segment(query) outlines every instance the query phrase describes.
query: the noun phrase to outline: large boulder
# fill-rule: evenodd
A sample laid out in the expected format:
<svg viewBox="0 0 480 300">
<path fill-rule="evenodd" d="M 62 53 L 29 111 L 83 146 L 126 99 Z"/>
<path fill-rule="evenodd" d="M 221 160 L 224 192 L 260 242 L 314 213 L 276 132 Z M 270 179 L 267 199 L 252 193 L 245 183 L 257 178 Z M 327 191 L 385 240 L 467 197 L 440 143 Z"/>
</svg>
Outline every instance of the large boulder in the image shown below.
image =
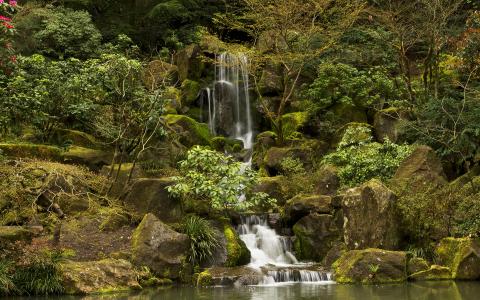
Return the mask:
<svg viewBox="0 0 480 300">
<path fill-rule="evenodd" d="M 240 238 L 238 234 L 232 226 L 227 221 L 223 225 L 223 236 L 225 239 L 226 259 L 223 265 L 226 267 L 232 267 L 245 265 L 250 263 L 251 258 L 251 254 L 245 244 Z"/>
<path fill-rule="evenodd" d="M 189 147 L 196 145 L 209 145 L 212 137 L 207 124 L 197 122 L 193 119 L 187 116 L 183 115 L 165 115 L 164 118 L 166 123 L 169 127 L 175 131 L 179 138 L 179 140 L 184 146 Z"/>
<path fill-rule="evenodd" d="M 406 253 L 398 251 L 390 251 L 379 249 L 370 249 L 360 250 L 352 250 L 344 253 L 333 265 L 335 281 L 339 283 L 365 283 L 369 284 L 382 283 L 392 283 L 403 282 L 407 280 L 406 263 Z"/>
<path fill-rule="evenodd" d="M 445 174 L 440 160 L 433 149 L 427 146 L 423 145 L 419 146 L 401 163 L 392 179 L 392 184 L 396 186 L 403 187 L 411 191 L 420 191 L 441 186 L 447 183 Z"/>
<path fill-rule="evenodd" d="M 450 238 L 443 238 L 436 249 L 436 253 L 439 264 L 449 267 L 452 273 L 452 277 L 455 279 L 466 280 L 476 280 L 480 279 L 480 238 Z"/>
<path fill-rule="evenodd" d="M 257 193 L 262 192 L 267 194 L 271 197 L 277 200 L 277 204 L 281 206 L 285 204 L 287 200 L 293 196 L 291 190 L 290 192 L 285 183 L 287 179 L 283 176 L 275 176 L 273 177 L 263 177 L 259 178 L 257 185 L 253 188 L 253 192 Z"/>
<path fill-rule="evenodd" d="M 399 237 L 397 230 L 398 226 L 395 210 L 396 195 L 378 180 L 374 179 L 365 183 L 359 187 L 347 190 L 342 201 L 342 205 L 344 216 L 344 239 L 346 244 L 349 249 L 360 249 L 371 248 L 394 249 L 398 247 Z"/>
<path fill-rule="evenodd" d="M 314 182 L 315 188 L 315 192 L 320 195 L 325 195 L 334 196 L 337 192 L 340 187 L 340 179 L 336 167 L 329 165 L 323 165 L 314 175 L 315 177 Z"/>
<path fill-rule="evenodd" d="M 429 269 L 429 265 L 425 259 L 418 257 L 414 257 L 410 259 L 409 260 L 407 264 L 407 271 L 408 275 L 409 275 L 420 272 L 425 271 Z"/>
<path fill-rule="evenodd" d="M 107 293 L 132 290 L 133 289 L 142 289 L 137 280 L 137 273 L 131 263 L 125 260 L 107 259 L 97 261 L 78 262 L 70 261 L 61 262 L 60 268 L 60 272 L 62 280 L 62 284 L 67 294 L 88 294 Z"/>
<path fill-rule="evenodd" d="M 293 231 L 295 235 L 294 247 L 297 258 L 305 260 L 321 261 L 329 251 L 339 239 L 341 235 L 341 231 L 335 219 L 335 216 L 328 214 L 324 214 L 312 213 L 299 220 L 293 227 Z"/>
<path fill-rule="evenodd" d="M 329 214 L 333 213 L 332 200 L 331 196 L 307 195 L 298 195 L 293 198 L 289 200 L 286 204 L 284 208 L 284 213 L 287 223 L 292 224 L 296 223 L 297 221 L 311 213 L 325 214 Z"/>
<path fill-rule="evenodd" d="M 201 49 L 199 45 L 195 44 L 191 44 L 186 47 L 178 52 L 175 57 L 175 63 L 178 69 L 178 74 L 179 80 L 183 82 L 186 79 L 191 79 L 196 80 L 200 78 L 205 67 L 205 63 L 201 60 Z"/>
<path fill-rule="evenodd" d="M 134 232 L 132 238 L 132 260 L 136 266 L 146 266 L 151 269 L 154 273 L 159 275 L 165 278 L 176 279 L 180 277 L 189 247 L 189 239 L 187 235 L 178 233 L 162 222 L 152 214 L 148 213 L 143 219 Z"/>
<path fill-rule="evenodd" d="M 126 206 L 131 210 L 142 216 L 148 213 L 152 213 L 163 222 L 171 223 L 180 221 L 183 215 L 180 201 L 170 197 L 166 187 L 174 184 L 173 180 L 169 178 L 139 178 L 134 181 L 122 199 Z"/>
</svg>

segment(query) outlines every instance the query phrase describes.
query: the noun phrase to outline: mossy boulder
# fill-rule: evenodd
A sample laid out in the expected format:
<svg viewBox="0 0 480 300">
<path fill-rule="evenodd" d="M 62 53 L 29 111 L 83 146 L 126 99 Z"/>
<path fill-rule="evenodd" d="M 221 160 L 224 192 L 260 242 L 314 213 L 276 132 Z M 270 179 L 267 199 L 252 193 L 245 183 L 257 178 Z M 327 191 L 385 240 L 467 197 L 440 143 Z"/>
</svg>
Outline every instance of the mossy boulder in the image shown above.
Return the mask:
<svg viewBox="0 0 480 300">
<path fill-rule="evenodd" d="M 198 98 L 201 88 L 200 84 L 196 81 L 187 79 L 182 82 L 181 86 L 182 96 L 182 104 L 188 106 L 192 104 Z"/>
<path fill-rule="evenodd" d="M 87 148 L 76 146 L 71 146 L 67 151 L 62 154 L 63 162 L 71 164 L 77 164 L 87 166 L 91 170 L 97 171 L 101 170 L 103 166 L 108 165 L 111 163 L 113 155 L 111 153 L 101 150 Z"/>
<path fill-rule="evenodd" d="M 346 103 L 338 103 L 333 106 L 330 110 L 333 112 L 336 117 L 336 119 L 340 121 L 341 125 L 344 125 L 352 122 L 363 123 L 367 123 L 368 121 L 367 115 L 365 109 L 356 106 L 352 104 Z"/>
<path fill-rule="evenodd" d="M 161 60 L 153 60 L 146 66 L 143 72 L 143 81 L 145 85 L 148 89 L 153 90 L 157 89 L 163 85 L 168 84 L 174 84 L 178 79 L 178 67 L 169 63 L 165 62 Z"/>
<path fill-rule="evenodd" d="M 283 176 L 275 176 L 273 177 L 263 177 L 259 178 L 257 185 L 253 188 L 253 192 L 257 193 L 262 192 L 267 194 L 271 197 L 277 200 L 277 204 L 281 206 L 285 204 L 287 200 L 291 198 L 295 194 L 290 190 L 288 189 L 288 185 L 286 184 L 287 178 Z"/>
<path fill-rule="evenodd" d="M 427 261 L 425 259 L 418 257 L 414 257 L 410 259 L 409 258 L 407 265 L 407 272 L 409 275 L 420 272 L 425 271 L 429 269 L 429 265 Z"/>
<path fill-rule="evenodd" d="M 200 79 L 205 68 L 205 64 L 201 58 L 202 50 L 200 46 L 196 44 L 191 44 L 181 50 L 176 54 L 174 59 L 175 63 L 178 68 L 178 72 L 179 80 L 183 82 L 185 79 L 189 79 L 196 80 Z"/>
<path fill-rule="evenodd" d="M 423 191 L 428 189 L 442 186 L 447 183 L 445 174 L 440 160 L 433 149 L 427 146 L 421 145 L 414 149 L 414 150 L 400 165 L 391 181 L 391 184 L 397 187 L 407 189 L 411 191 Z"/>
<path fill-rule="evenodd" d="M 279 66 L 271 65 L 265 68 L 262 72 L 258 85 L 259 85 L 259 90 L 262 95 L 281 95 L 283 91 L 283 78 L 281 69 Z"/>
<path fill-rule="evenodd" d="M 450 268 L 442 266 L 436 265 L 432 265 L 429 269 L 421 271 L 415 273 L 410 275 L 408 278 L 409 280 L 418 281 L 429 281 L 444 280 L 448 280 L 452 279 L 452 276 Z"/>
<path fill-rule="evenodd" d="M 276 140 L 276 134 L 271 131 L 266 131 L 257 135 L 255 141 L 253 149 L 252 161 L 252 165 L 256 167 L 263 166 L 264 158 L 266 153 L 271 147 L 275 146 Z"/>
<path fill-rule="evenodd" d="M 60 148 L 52 146 L 35 144 L 12 144 L 0 143 L 0 149 L 4 156 L 15 158 L 36 158 L 41 159 L 61 162 L 62 158 L 63 150 Z"/>
<path fill-rule="evenodd" d="M 462 280 L 476 280 L 480 279 L 480 238 L 455 238 L 449 237 L 441 240 L 435 252 L 437 256 L 439 264 L 449 267 L 452 273 L 452 278 Z"/>
<path fill-rule="evenodd" d="M 199 273 L 197 278 L 196 285 L 199 286 L 205 287 L 206 286 L 211 286 L 214 284 L 213 281 L 212 276 L 208 269 L 204 271 L 200 273 Z"/>
<path fill-rule="evenodd" d="M 134 168 L 132 163 L 124 163 L 120 165 L 118 164 L 113 164 L 113 171 L 111 165 L 107 165 L 103 166 L 100 172 L 103 176 L 110 177 L 114 180 L 112 187 L 109 193 L 110 196 L 117 197 L 121 197 L 126 190 L 127 186 L 137 179 L 147 177 L 147 174 L 143 170 L 140 163 L 137 163 Z M 128 182 L 130 176 L 130 172 L 131 174 L 130 182 Z"/>
<path fill-rule="evenodd" d="M 287 202 L 284 208 L 284 213 L 285 219 L 288 224 L 295 224 L 297 221 L 311 213 L 325 214 L 329 214 L 333 213 L 332 200 L 331 196 L 308 195 L 304 195 L 300 194 L 289 200 Z"/>
<path fill-rule="evenodd" d="M 337 261 L 341 256 L 341 255 L 347 251 L 347 247 L 343 241 L 339 240 L 339 241 L 334 242 L 333 246 L 329 249 L 324 258 L 321 264 L 327 268 L 331 268 L 335 261 Z"/>
<path fill-rule="evenodd" d="M 399 251 L 390 251 L 379 249 L 374 249 L 370 248 L 362 250 L 353 250 L 345 252 L 333 265 L 334 275 L 336 282 L 341 283 L 361 283 L 366 284 L 389 283 L 397 283 L 406 281 L 407 277 L 406 266 L 406 253 Z"/>
<path fill-rule="evenodd" d="M 66 261 L 61 263 L 60 268 L 60 272 L 64 289 L 66 294 L 85 294 L 108 293 L 124 291 L 128 291 L 134 289 L 142 289 L 137 280 L 137 273 L 131 263 L 125 260 L 107 259 L 98 261 L 77 262 L 71 261 Z"/>
<path fill-rule="evenodd" d="M 223 228 L 223 232 L 226 242 L 227 258 L 223 266 L 230 267 L 241 266 L 250 263 L 251 256 L 250 252 L 243 241 L 240 238 L 238 234 L 232 226 L 228 223 L 224 223 Z"/>
<path fill-rule="evenodd" d="M 294 113 L 290 113 L 284 114 L 281 118 L 283 135 L 287 139 L 294 137 L 295 134 L 301 131 L 304 126 L 306 125 L 309 120 L 309 113 L 307 112 L 292 112 Z"/>
<path fill-rule="evenodd" d="M 50 141 L 54 144 L 61 146 L 73 145 L 88 148 L 95 149 L 99 149 L 100 145 L 94 136 L 84 132 L 75 130 L 67 129 L 55 129 L 52 134 Z"/>
<path fill-rule="evenodd" d="M 232 139 L 220 136 L 219 136 L 212 138 L 211 142 L 213 149 L 214 149 L 221 152 L 234 153 L 238 153 L 242 151 L 244 146 L 243 147 L 243 142 L 240 140 Z"/>
<path fill-rule="evenodd" d="M 341 230 L 338 226 L 334 216 L 329 214 L 324 214 L 312 213 L 300 219 L 293 227 L 293 231 L 295 235 L 294 248 L 297 258 L 304 260 L 321 261 L 339 239 L 341 235 Z"/>
<path fill-rule="evenodd" d="M 178 136 L 181 143 L 187 147 L 190 147 L 194 145 L 210 145 L 211 140 L 212 136 L 211 135 L 207 124 L 197 122 L 193 119 L 187 116 L 183 115 L 166 115 L 164 118 L 168 126 L 175 131 Z"/>
<path fill-rule="evenodd" d="M 349 249 L 361 249 L 377 247 L 384 249 L 396 249 L 399 242 L 398 223 L 395 208 L 397 198 L 395 194 L 382 183 L 379 180 L 373 179 L 356 188 L 347 190 L 342 200 L 342 207 L 345 221 L 344 226 L 344 239 L 346 244 Z"/>
<path fill-rule="evenodd" d="M 150 213 L 145 215 L 142 221 L 135 230 L 132 237 L 132 260 L 134 264 L 140 267 L 145 266 L 161 277 L 173 279 L 178 279 L 183 270 L 183 263 L 185 262 L 188 251 L 190 245 L 188 236 L 177 232 Z"/>
<path fill-rule="evenodd" d="M 172 86 L 171 86 L 165 89 L 163 96 L 165 100 L 165 114 L 177 114 L 177 113 L 182 111 L 182 94 L 180 90 Z"/>
<path fill-rule="evenodd" d="M 171 197 L 167 191 L 167 187 L 174 184 L 173 180 L 169 178 L 140 178 L 133 181 L 133 182 L 122 199 L 127 208 L 141 216 L 151 212 L 163 222 L 172 223 L 179 222 L 183 216 L 181 205 L 180 201 Z"/>
<path fill-rule="evenodd" d="M 331 165 L 323 165 L 313 176 L 315 177 L 314 182 L 315 192 L 320 195 L 325 195 L 334 196 L 337 192 L 340 187 L 340 179 L 338 175 L 338 171 L 336 167 Z"/>
</svg>

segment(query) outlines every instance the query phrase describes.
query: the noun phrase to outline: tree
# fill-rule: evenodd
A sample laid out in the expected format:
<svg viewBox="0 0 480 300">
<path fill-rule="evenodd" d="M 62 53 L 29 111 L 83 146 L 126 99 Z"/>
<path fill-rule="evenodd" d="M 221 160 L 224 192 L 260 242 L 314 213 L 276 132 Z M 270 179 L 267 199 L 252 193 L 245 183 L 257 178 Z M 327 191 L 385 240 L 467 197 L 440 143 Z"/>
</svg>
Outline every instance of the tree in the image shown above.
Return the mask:
<svg viewBox="0 0 480 300">
<path fill-rule="evenodd" d="M 2 1 L 0 4 L 0 69 L 0 76 L 11 73 L 12 68 L 12 64 L 16 63 L 16 57 L 14 54 L 12 40 L 16 32 L 15 27 L 12 22 L 12 18 L 16 11 L 17 2 L 12 0 L 8 2 Z"/>
<path fill-rule="evenodd" d="M 231 23 L 233 27 L 238 27 L 240 23 L 258 43 L 261 39 L 268 40 L 261 50 L 259 46 L 251 52 L 252 70 L 257 92 L 263 112 L 272 124 L 272 128 L 277 134 L 277 140 L 280 144 L 284 142 L 282 117 L 288 105 L 292 101 L 306 65 L 329 49 L 338 41 L 345 29 L 355 22 L 363 6 L 363 1 L 301 0 L 242 0 L 247 9 L 242 17 L 234 19 L 228 15 L 224 15 L 220 21 Z M 277 108 L 270 107 L 259 89 L 259 72 L 266 67 L 279 68 L 282 84 L 282 90 Z M 237 20 L 234 24 L 232 20 Z"/>
</svg>

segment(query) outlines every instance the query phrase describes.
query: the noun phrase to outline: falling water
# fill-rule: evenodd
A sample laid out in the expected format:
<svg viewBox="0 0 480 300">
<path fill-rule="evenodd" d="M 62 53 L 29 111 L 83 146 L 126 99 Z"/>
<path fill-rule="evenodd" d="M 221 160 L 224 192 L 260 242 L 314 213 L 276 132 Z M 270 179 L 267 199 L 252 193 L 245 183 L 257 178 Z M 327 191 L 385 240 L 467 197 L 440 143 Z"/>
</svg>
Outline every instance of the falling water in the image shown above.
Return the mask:
<svg viewBox="0 0 480 300">
<path fill-rule="evenodd" d="M 253 128 L 250 104 L 248 67 L 249 67 L 248 59 L 245 55 L 241 54 L 222 53 L 216 57 L 215 80 L 212 90 L 209 88 L 205 89 L 204 94 L 207 103 L 209 128 L 213 134 L 221 133 L 229 136 L 235 139 L 242 140 L 245 148 L 250 150 L 253 146 Z"/>
<path fill-rule="evenodd" d="M 299 263 L 291 251 L 292 245 L 290 237 L 279 236 L 274 229 L 270 228 L 264 216 L 249 215 L 251 216 L 242 216 L 242 221 L 237 229 L 241 238 L 245 243 L 251 254 L 251 261 L 249 266 L 253 268 L 262 270 L 265 275 L 262 284 L 267 284 L 283 282 L 332 282 L 331 274 L 314 268 L 309 268 L 311 265 Z"/>
</svg>

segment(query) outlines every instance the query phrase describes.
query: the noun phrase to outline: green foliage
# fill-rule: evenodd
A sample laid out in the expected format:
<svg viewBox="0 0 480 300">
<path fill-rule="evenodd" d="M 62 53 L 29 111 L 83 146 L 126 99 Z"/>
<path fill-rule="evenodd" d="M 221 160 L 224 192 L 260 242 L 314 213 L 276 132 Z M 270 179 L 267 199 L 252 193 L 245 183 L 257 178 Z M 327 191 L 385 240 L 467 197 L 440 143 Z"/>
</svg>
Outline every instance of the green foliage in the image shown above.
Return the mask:
<svg viewBox="0 0 480 300">
<path fill-rule="evenodd" d="M 12 17 L 17 12 L 16 5 L 11 5 L 10 2 L 4 1 L 0 4 L 0 67 L 0 76 L 3 76 L 5 74 L 9 74 L 14 67 L 16 58 L 14 54 L 15 52 L 12 44 L 12 40 L 16 33 L 15 25 L 13 24 Z"/>
<path fill-rule="evenodd" d="M 190 252 L 189 259 L 192 264 L 198 264 L 207 260 L 212 257 L 216 248 L 219 246 L 218 234 L 210 222 L 204 219 L 197 216 L 189 216 L 184 220 L 183 225 L 182 231 L 190 238 Z"/>
<path fill-rule="evenodd" d="M 68 8 L 47 6 L 46 8 L 33 6 L 27 12 L 18 18 L 18 24 L 20 33 L 18 41 L 20 48 L 27 54 L 39 52 L 47 56 L 61 59 L 70 57 L 83 58 L 88 58 L 93 56 L 99 49 L 102 37 L 100 33 L 92 22 L 90 14 L 85 11 L 76 11 Z"/>
<path fill-rule="evenodd" d="M 400 99 L 399 89 L 395 86 L 394 81 L 389 78 L 386 74 L 379 69 L 369 69 L 365 71 L 359 70 L 353 66 L 341 63 L 336 63 L 326 62 L 319 65 L 317 78 L 314 81 L 305 91 L 305 95 L 313 104 L 318 109 L 324 109 L 338 103 L 344 103 L 353 104 L 359 107 L 371 107 L 382 108 L 386 102 Z"/>
<path fill-rule="evenodd" d="M 229 209 L 240 210 L 244 210 L 256 205 L 249 198 L 243 199 L 242 195 L 248 195 L 256 179 L 255 173 L 250 169 L 230 156 L 226 156 L 219 152 L 214 151 L 204 147 L 195 146 L 187 152 L 185 159 L 179 162 L 179 168 L 180 176 L 173 177 L 177 184 L 168 187 L 168 191 L 174 196 L 195 201 L 207 201 L 214 210 L 225 210 Z"/>
<path fill-rule="evenodd" d="M 413 147 L 406 145 L 398 145 L 391 142 L 387 139 L 382 143 L 373 142 L 369 139 L 362 139 L 356 143 L 354 138 L 364 134 L 369 128 L 356 126 L 347 128 L 346 132 L 336 151 L 324 157 L 323 162 L 335 165 L 339 168 L 339 175 L 342 185 L 351 187 L 362 183 L 370 179 L 375 178 L 385 181 L 391 178 L 401 162 L 411 153 Z"/>
<path fill-rule="evenodd" d="M 303 163 L 299 160 L 301 159 L 290 157 L 286 157 L 281 161 L 280 166 L 282 174 L 286 175 L 293 174 L 303 174 L 305 173 L 305 169 Z"/>
<path fill-rule="evenodd" d="M 12 278 L 13 268 L 12 269 L 13 263 L 5 259 L 1 259 L 3 260 L 0 260 L 0 296 L 3 295 L 9 295 L 15 293 L 17 290 Z"/>
</svg>

